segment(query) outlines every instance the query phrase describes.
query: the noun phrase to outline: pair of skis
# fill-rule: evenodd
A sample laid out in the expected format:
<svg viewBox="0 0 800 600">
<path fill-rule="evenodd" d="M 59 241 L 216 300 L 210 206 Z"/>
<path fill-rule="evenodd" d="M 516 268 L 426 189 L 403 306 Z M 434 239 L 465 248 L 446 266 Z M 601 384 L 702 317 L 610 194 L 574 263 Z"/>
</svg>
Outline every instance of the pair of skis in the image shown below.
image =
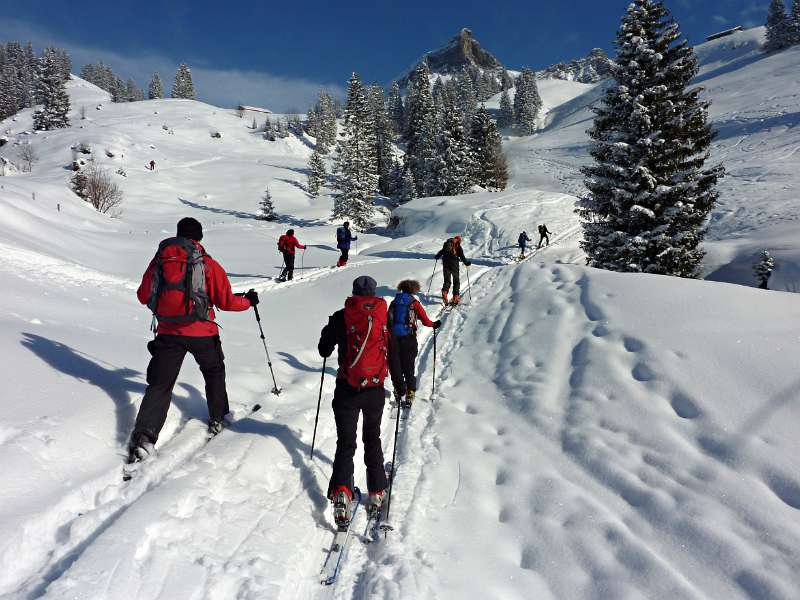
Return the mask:
<svg viewBox="0 0 800 600">
<path fill-rule="evenodd" d="M 122 474 L 122 478 L 124 482 L 128 482 L 138 475 L 144 470 L 148 469 L 158 459 L 158 455 L 155 451 L 142 460 L 131 463 L 127 463 L 123 465 Z M 260 404 L 254 404 L 243 414 L 227 422 L 222 430 L 216 434 L 207 433 L 205 442 L 206 444 L 216 437 L 225 429 L 250 416 L 262 408 Z"/>
</svg>

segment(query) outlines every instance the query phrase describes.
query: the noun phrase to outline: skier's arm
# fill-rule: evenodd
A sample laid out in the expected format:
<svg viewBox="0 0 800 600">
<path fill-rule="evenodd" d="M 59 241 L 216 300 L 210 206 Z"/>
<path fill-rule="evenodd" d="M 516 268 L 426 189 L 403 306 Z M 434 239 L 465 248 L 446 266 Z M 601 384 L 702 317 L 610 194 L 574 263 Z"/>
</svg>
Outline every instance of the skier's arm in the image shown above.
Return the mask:
<svg viewBox="0 0 800 600">
<path fill-rule="evenodd" d="M 137 298 L 141 304 L 146 305 L 149 299 L 152 284 L 153 270 L 155 259 L 155 257 L 149 264 L 143 275 L 140 285 L 137 291 Z"/>
<path fill-rule="evenodd" d="M 342 335 L 344 328 L 343 311 L 338 311 L 330 316 L 327 324 L 323 327 L 318 345 L 318 350 L 321 357 L 328 357 L 332 354 Z"/>
<path fill-rule="evenodd" d="M 209 257 L 206 261 L 208 290 L 209 298 L 212 304 L 221 310 L 226 311 L 235 311 L 235 312 L 248 310 L 251 306 L 250 302 L 247 298 L 233 294 L 230 283 L 226 273 L 219 263 Z"/>
<path fill-rule="evenodd" d="M 412 304 L 412 308 L 421 322 L 428 327 L 433 327 L 434 323 L 430 320 L 424 308 L 418 300 L 415 300 Z"/>
<path fill-rule="evenodd" d="M 465 265 L 470 267 L 471 263 L 465 256 L 463 250 L 463 249 L 459 244 L 458 251 L 458 256 L 461 261 Z"/>
<path fill-rule="evenodd" d="M 442 258 L 444 251 L 443 247 L 435 256 L 435 260 L 438 260 Z"/>
</svg>

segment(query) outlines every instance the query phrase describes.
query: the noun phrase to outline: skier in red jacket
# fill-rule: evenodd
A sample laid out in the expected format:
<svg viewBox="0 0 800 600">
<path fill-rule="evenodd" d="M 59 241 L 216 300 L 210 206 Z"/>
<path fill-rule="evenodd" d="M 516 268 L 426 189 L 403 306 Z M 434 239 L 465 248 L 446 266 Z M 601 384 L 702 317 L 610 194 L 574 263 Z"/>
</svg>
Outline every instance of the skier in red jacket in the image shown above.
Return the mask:
<svg viewBox="0 0 800 600">
<path fill-rule="evenodd" d="M 306 246 L 301 244 L 294 234 L 294 229 L 288 229 L 285 235 L 281 235 L 278 241 L 278 250 L 282 253 L 284 262 L 284 267 L 277 281 L 282 282 L 293 279 L 293 275 L 295 259 L 295 252 L 297 248 L 305 250 Z"/>
<path fill-rule="evenodd" d="M 146 345 L 152 356 L 147 369 L 147 387 L 137 417 L 129 445 L 129 463 L 138 462 L 151 453 L 166 419 L 174 386 L 186 353 L 191 353 L 200 367 L 204 378 L 209 414 L 209 433 L 213 435 L 221 431 L 223 418 L 229 411 L 225 379 L 224 357 L 213 307 L 226 311 L 244 311 L 258 303 L 258 295 L 253 289 L 243 295 L 233 295 L 227 275 L 223 267 L 207 254 L 200 242 L 203 236 L 201 223 L 187 216 L 178 222 L 176 237 L 162 241 L 155 256 L 146 269 L 136 295 L 140 302 L 150 307 L 157 322 L 156 337 Z"/>
</svg>

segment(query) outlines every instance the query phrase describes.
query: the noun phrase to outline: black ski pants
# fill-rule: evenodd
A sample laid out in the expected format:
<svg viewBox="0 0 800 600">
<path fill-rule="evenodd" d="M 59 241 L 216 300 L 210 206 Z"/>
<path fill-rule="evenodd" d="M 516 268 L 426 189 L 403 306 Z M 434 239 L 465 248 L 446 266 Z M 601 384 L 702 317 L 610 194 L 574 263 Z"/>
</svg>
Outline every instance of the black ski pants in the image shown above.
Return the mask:
<svg viewBox="0 0 800 600">
<path fill-rule="evenodd" d="M 198 337 L 160 334 L 146 345 L 152 356 L 147 369 L 146 380 L 148 384 L 135 423 L 134 436 L 142 431 L 155 443 L 166 419 L 171 402 L 173 388 L 175 384 L 186 353 L 191 353 L 198 364 L 205 380 L 205 389 L 210 419 L 219 421 L 229 412 L 228 399 L 226 390 L 224 357 L 219 335 Z"/>
<path fill-rule="evenodd" d="M 283 251 L 283 255 L 284 267 L 280 274 L 279 278 L 289 280 L 293 280 L 293 274 L 295 262 L 295 254 Z"/>
<path fill-rule="evenodd" d="M 454 265 L 447 263 L 443 263 L 443 277 L 444 275 L 443 291 L 449 291 L 451 286 L 451 280 L 452 278 L 453 295 L 460 295 L 460 271 L 458 262 Z"/>
<path fill-rule="evenodd" d="M 547 242 L 546 243 L 546 246 L 549 246 L 549 234 L 540 234 L 540 237 L 537 246 L 538 250 L 541 246 L 543 241 Z"/>
<path fill-rule="evenodd" d="M 395 393 L 401 396 L 405 395 L 409 389 L 416 391 L 417 387 L 415 372 L 415 364 L 418 352 L 418 345 L 416 335 L 401 336 L 391 335 L 388 356 L 390 373 Z"/>
<path fill-rule="evenodd" d="M 343 264 L 348 262 L 349 258 L 349 248 L 339 248 L 341 255 L 339 261 Z"/>
<path fill-rule="evenodd" d="M 388 484 L 384 468 L 384 460 L 380 435 L 380 430 L 385 398 L 385 387 L 369 388 L 359 391 L 348 384 L 346 380 L 337 379 L 332 406 L 334 413 L 337 431 L 337 439 L 336 450 L 329 487 L 329 496 L 338 485 L 345 485 L 352 488 L 353 482 L 354 464 L 353 460 L 357 447 L 357 427 L 360 413 L 363 414 L 362 432 L 368 491 L 378 491 L 386 489 Z"/>
</svg>

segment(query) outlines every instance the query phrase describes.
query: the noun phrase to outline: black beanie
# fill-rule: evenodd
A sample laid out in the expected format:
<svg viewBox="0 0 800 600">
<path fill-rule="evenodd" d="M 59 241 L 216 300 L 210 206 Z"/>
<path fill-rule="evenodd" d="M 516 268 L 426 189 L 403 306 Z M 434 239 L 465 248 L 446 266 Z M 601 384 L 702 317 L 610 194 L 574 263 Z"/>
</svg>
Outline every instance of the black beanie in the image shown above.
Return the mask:
<svg viewBox="0 0 800 600">
<path fill-rule="evenodd" d="M 353 295 L 360 296 L 375 296 L 377 284 L 374 279 L 368 276 L 360 276 L 353 281 Z"/>
<path fill-rule="evenodd" d="M 184 217 L 177 223 L 177 237 L 184 237 L 198 242 L 202 240 L 203 236 L 202 226 L 200 222 L 191 217 Z"/>
</svg>

